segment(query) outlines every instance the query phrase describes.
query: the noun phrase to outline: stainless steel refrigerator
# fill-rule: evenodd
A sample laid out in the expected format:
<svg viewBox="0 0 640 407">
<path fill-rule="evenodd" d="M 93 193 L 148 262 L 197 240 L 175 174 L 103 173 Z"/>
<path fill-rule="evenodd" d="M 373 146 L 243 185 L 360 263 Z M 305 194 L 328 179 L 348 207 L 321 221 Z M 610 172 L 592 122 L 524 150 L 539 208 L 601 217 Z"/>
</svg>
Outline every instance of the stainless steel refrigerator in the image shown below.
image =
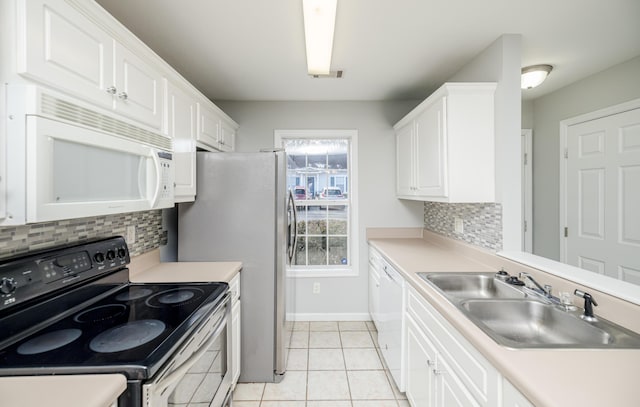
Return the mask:
<svg viewBox="0 0 640 407">
<path fill-rule="evenodd" d="M 180 204 L 178 208 L 178 261 L 240 261 L 244 264 L 241 273 L 241 321 L 242 339 L 240 382 L 280 382 L 285 372 L 287 339 L 285 297 L 285 268 L 292 256 L 295 245 L 295 207 L 290 193 L 286 189 L 286 154 L 282 151 L 254 153 L 197 153 L 197 193 L 195 202 Z"/>
</svg>

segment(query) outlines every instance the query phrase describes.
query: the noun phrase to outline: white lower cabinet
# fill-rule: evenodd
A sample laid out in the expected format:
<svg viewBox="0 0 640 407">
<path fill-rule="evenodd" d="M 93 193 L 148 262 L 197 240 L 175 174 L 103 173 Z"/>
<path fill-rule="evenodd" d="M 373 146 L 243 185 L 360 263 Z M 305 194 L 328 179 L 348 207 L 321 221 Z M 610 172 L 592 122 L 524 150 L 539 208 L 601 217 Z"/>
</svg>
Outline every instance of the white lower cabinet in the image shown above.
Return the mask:
<svg viewBox="0 0 640 407">
<path fill-rule="evenodd" d="M 502 407 L 534 407 L 534 405 L 519 392 L 508 380 L 503 378 L 503 402 Z"/>
<path fill-rule="evenodd" d="M 425 407 L 476 406 L 495 407 L 500 405 L 501 374 L 476 350 L 429 304 L 411 287 L 407 289 L 407 310 L 406 314 L 407 326 L 407 370 L 406 374 L 407 390 L 407 397 L 413 407 Z M 424 395 L 425 388 L 431 389 L 428 396 Z M 412 360 L 411 352 L 417 360 Z"/>
<path fill-rule="evenodd" d="M 378 331 L 380 328 L 380 284 L 381 262 L 382 257 L 374 248 L 370 247 L 369 252 L 369 279 L 368 283 L 369 291 L 369 311 L 371 318 L 375 325 Z"/>
<path fill-rule="evenodd" d="M 241 353 L 241 322 L 240 318 L 241 312 L 240 289 L 240 275 L 238 274 L 230 281 L 231 302 L 232 306 L 231 317 L 232 348 L 231 353 L 232 384 L 234 387 L 239 378 L 240 373 Z"/>
</svg>

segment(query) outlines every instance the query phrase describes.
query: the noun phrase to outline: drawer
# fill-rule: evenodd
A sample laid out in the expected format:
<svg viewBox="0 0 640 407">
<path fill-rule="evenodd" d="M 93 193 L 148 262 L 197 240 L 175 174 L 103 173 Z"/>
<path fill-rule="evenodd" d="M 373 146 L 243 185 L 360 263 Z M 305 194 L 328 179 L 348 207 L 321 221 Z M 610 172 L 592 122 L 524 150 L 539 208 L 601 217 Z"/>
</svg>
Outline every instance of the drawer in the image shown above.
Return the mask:
<svg viewBox="0 0 640 407">
<path fill-rule="evenodd" d="M 382 268 L 382 257 L 380 253 L 377 250 L 370 246 L 369 249 L 369 261 L 372 265 L 378 269 Z"/>
<path fill-rule="evenodd" d="M 432 337 L 440 353 L 446 356 L 452 369 L 471 393 L 482 405 L 489 406 L 498 405 L 497 393 L 500 387 L 500 376 L 496 369 L 454 328 L 429 304 L 413 288 L 409 286 L 407 304 L 408 312 L 426 332 L 427 336 Z"/>
<path fill-rule="evenodd" d="M 240 275 L 238 272 L 232 279 L 229 283 L 229 290 L 231 294 L 231 303 L 233 304 L 239 299 L 240 295 Z"/>
</svg>

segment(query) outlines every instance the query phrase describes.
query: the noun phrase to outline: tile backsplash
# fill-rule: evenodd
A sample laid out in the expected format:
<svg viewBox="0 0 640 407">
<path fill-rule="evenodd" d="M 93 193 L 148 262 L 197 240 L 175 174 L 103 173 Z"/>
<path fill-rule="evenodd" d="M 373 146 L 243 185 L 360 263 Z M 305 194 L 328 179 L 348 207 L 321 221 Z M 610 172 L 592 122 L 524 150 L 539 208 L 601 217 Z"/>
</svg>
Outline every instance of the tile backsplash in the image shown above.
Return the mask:
<svg viewBox="0 0 640 407">
<path fill-rule="evenodd" d="M 136 236 L 135 243 L 127 242 L 131 255 L 135 256 L 157 248 L 161 245 L 163 236 L 162 229 L 162 214 L 160 210 L 147 211 L 86 218 L 73 219 L 19 226 L 0 227 L 0 259 L 14 256 L 34 250 L 39 250 L 60 245 L 116 235 L 127 236 L 126 231 L 127 226 L 136 225 Z"/>
<path fill-rule="evenodd" d="M 471 203 L 457 204 L 430 202 L 424 202 L 424 227 L 433 232 L 494 251 L 502 250 L 502 209 L 499 203 Z M 463 234 L 455 231 L 455 218 L 461 219 L 463 223 Z"/>
</svg>

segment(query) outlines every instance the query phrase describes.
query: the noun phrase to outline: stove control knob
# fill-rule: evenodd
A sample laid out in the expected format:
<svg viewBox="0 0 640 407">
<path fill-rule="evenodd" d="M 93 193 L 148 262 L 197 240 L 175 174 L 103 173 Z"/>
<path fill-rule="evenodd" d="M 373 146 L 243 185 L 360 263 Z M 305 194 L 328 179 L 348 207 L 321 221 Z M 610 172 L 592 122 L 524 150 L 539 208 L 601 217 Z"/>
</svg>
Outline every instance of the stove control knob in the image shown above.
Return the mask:
<svg viewBox="0 0 640 407">
<path fill-rule="evenodd" d="M 17 285 L 16 281 L 12 278 L 3 278 L 0 282 L 0 293 L 7 295 L 11 294 L 16 291 L 17 287 Z"/>
<path fill-rule="evenodd" d="M 113 260 L 115 257 L 115 252 L 112 250 L 108 250 L 106 254 L 107 261 L 108 260 Z"/>
<path fill-rule="evenodd" d="M 118 258 L 123 259 L 125 258 L 126 254 L 126 252 L 124 248 L 120 248 L 117 250 L 117 254 Z"/>
<path fill-rule="evenodd" d="M 101 252 L 97 252 L 94 256 L 94 260 L 99 263 L 103 263 L 105 259 L 105 257 L 103 253 Z"/>
</svg>

